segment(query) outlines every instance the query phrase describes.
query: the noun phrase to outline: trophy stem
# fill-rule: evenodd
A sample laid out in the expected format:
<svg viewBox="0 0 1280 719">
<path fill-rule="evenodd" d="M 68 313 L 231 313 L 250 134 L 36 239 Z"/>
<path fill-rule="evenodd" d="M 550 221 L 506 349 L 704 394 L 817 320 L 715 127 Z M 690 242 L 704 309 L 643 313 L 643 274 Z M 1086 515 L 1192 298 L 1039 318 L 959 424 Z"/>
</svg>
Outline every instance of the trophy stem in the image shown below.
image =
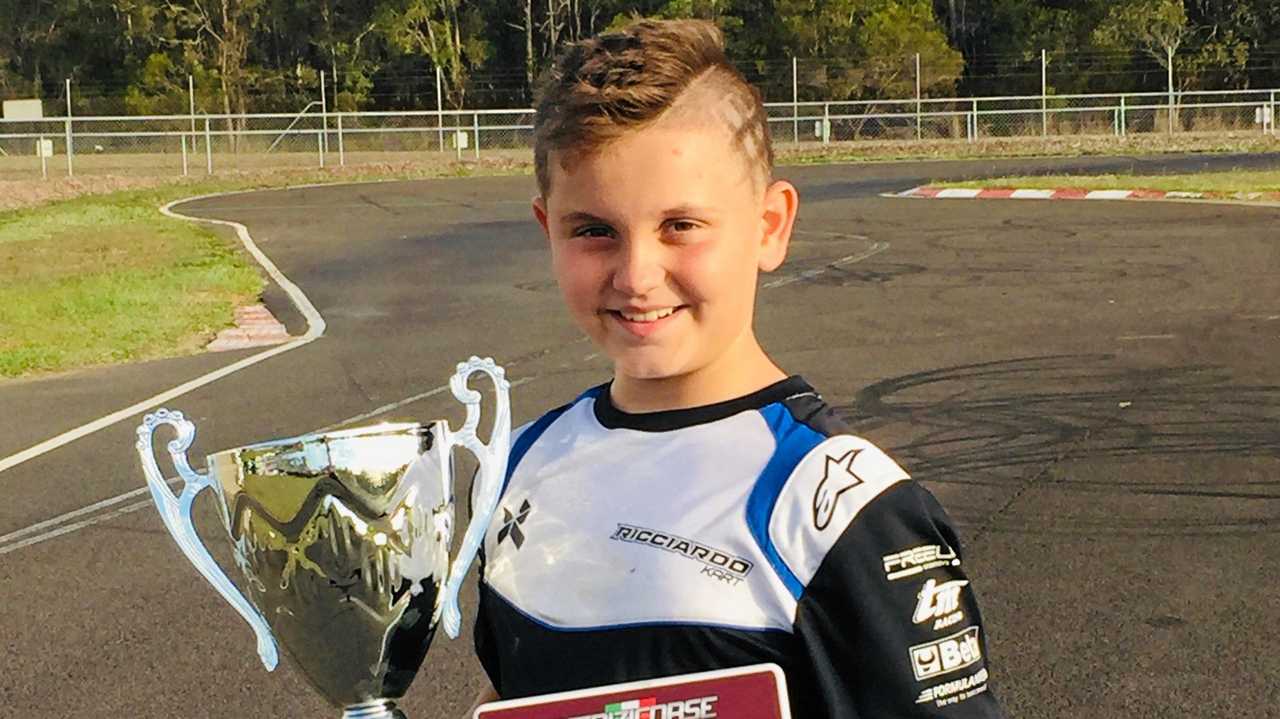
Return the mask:
<svg viewBox="0 0 1280 719">
<path fill-rule="evenodd" d="M 396 707 L 395 702 L 388 700 L 377 700 L 370 702 L 348 706 L 343 710 L 342 719 L 406 719 L 405 715 Z"/>
</svg>

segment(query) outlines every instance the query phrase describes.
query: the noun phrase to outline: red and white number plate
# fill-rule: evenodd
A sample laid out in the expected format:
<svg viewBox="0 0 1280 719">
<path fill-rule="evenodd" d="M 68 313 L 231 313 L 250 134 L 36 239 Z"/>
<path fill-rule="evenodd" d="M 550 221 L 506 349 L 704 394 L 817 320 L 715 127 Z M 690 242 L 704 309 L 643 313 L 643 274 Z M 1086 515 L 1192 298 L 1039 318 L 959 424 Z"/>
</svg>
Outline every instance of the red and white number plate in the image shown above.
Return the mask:
<svg viewBox="0 0 1280 719">
<path fill-rule="evenodd" d="M 791 719 L 784 676 L 780 668 L 772 663 L 615 685 L 482 705 L 474 712 L 474 719 Z"/>
</svg>

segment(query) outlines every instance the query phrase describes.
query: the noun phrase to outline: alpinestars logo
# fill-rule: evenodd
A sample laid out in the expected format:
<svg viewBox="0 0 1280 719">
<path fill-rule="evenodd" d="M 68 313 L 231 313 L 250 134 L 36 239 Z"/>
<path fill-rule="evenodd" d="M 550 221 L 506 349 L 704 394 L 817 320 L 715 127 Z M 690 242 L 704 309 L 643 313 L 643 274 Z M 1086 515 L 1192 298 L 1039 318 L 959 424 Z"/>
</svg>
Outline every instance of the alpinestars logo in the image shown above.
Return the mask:
<svg viewBox="0 0 1280 719">
<path fill-rule="evenodd" d="M 653 696 L 611 703 L 605 706 L 603 712 L 573 717 L 568 719 L 714 719 L 718 716 L 715 710 L 715 705 L 718 700 L 717 694 L 699 698 L 662 703 L 658 703 Z"/>
<path fill-rule="evenodd" d="M 503 507 L 503 523 L 497 535 L 498 546 L 509 537 L 517 550 L 521 548 L 525 540 L 525 536 L 520 526 L 527 520 L 532 508 L 527 498 L 521 505 L 518 511 L 513 514 L 507 507 Z"/>
<path fill-rule="evenodd" d="M 862 450 L 855 447 L 839 457 L 825 456 L 824 475 L 818 485 L 813 498 L 813 519 L 815 528 L 820 531 L 825 530 L 830 523 L 835 511 L 836 503 L 841 494 L 862 484 L 863 480 L 853 471 L 852 465 L 857 456 Z"/>
<path fill-rule="evenodd" d="M 708 546 L 699 542 L 657 530 L 619 523 L 616 530 L 610 539 L 655 547 L 701 562 L 704 566 L 701 573 L 733 585 L 740 583 L 751 571 L 754 565 L 751 561 Z"/>
</svg>

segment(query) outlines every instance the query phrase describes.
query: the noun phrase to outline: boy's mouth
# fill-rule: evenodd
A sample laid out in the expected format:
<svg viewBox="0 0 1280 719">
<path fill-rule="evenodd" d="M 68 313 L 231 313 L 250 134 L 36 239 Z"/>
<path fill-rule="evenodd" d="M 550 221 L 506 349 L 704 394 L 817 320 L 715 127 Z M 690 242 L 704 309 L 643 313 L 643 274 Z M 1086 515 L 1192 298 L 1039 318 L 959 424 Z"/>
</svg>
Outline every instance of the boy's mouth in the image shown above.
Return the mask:
<svg viewBox="0 0 1280 719">
<path fill-rule="evenodd" d="M 665 325 L 687 307 L 684 305 L 649 309 L 639 308 L 610 309 L 606 313 L 614 318 L 627 331 L 638 336 L 647 336 Z"/>
<path fill-rule="evenodd" d="M 653 322 L 671 315 L 679 308 L 676 307 L 665 307 L 667 308 L 656 309 L 645 311 L 637 311 L 619 310 L 618 314 L 624 319 L 631 322 Z"/>
</svg>

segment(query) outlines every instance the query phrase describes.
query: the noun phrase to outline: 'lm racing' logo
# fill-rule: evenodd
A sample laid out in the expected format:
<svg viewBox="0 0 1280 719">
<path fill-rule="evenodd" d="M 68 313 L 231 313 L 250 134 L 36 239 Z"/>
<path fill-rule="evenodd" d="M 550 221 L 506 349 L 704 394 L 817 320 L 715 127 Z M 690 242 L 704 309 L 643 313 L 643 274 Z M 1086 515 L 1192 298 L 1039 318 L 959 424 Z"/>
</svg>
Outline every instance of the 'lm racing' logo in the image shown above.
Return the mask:
<svg viewBox="0 0 1280 719">
<path fill-rule="evenodd" d="M 654 696 L 612 703 L 605 706 L 603 712 L 572 717 L 568 719 L 714 719 L 718 716 L 715 710 L 715 705 L 718 700 L 718 695 L 663 703 L 658 703 Z"/>
</svg>

